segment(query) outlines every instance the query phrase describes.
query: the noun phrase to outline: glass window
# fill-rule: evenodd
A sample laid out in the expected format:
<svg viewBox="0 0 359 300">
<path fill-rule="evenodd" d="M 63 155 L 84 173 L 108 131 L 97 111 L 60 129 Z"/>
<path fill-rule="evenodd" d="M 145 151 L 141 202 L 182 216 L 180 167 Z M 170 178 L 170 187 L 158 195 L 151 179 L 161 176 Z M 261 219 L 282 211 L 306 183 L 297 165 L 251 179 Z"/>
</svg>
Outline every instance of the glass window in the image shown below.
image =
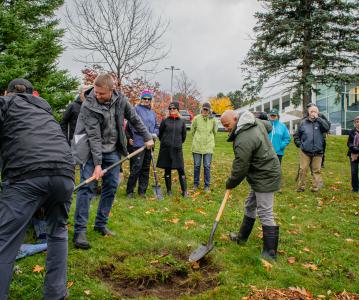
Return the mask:
<svg viewBox="0 0 359 300">
<path fill-rule="evenodd" d="M 359 111 L 359 84 L 358 86 L 352 85 L 353 86 L 348 86 L 348 93 L 346 93 L 345 98 L 347 106 L 347 110 L 350 111 Z"/>
<path fill-rule="evenodd" d="M 322 99 L 316 101 L 316 105 L 317 105 L 320 112 L 322 112 L 322 113 L 327 111 L 327 102 L 326 98 Z"/>
</svg>

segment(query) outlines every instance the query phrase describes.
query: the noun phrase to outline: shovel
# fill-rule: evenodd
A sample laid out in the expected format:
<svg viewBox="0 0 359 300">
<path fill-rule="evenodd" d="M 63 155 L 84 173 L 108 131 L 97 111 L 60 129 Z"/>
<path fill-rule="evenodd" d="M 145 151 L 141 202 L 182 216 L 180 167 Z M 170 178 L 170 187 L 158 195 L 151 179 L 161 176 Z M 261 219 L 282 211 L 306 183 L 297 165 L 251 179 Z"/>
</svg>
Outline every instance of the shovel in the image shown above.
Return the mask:
<svg viewBox="0 0 359 300">
<path fill-rule="evenodd" d="M 203 258 L 206 255 L 212 250 L 214 246 L 213 242 L 213 238 L 225 206 L 230 194 L 230 190 L 226 190 L 226 191 L 225 195 L 218 212 L 210 234 L 209 240 L 208 240 L 207 244 L 203 244 L 189 256 L 189 261 L 192 262 L 196 262 Z"/>
<path fill-rule="evenodd" d="M 102 177 L 104 175 L 110 170 L 126 161 L 135 156 L 144 150 L 145 150 L 146 146 L 144 146 L 131 153 L 130 154 L 119 161 L 111 165 L 110 166 L 103 170 L 103 173 Z M 75 191 L 81 187 L 90 183 L 95 180 L 95 176 L 92 176 L 81 183 L 74 188 L 74 192 Z"/>
<path fill-rule="evenodd" d="M 151 158 L 152 164 L 154 175 L 155 185 L 153 185 L 153 189 L 157 199 L 159 200 L 163 200 L 164 198 L 161 189 L 160 185 L 158 183 L 158 179 L 156 169 L 154 158 L 154 153 L 152 147 L 151 150 Z"/>
</svg>

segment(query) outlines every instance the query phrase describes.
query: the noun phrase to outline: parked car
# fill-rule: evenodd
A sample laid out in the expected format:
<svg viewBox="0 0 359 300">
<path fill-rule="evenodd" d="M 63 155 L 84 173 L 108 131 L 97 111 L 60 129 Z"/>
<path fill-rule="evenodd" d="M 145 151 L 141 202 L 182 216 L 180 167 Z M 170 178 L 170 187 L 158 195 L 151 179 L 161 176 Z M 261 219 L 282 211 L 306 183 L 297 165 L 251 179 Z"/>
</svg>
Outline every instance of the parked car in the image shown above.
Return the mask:
<svg viewBox="0 0 359 300">
<path fill-rule="evenodd" d="M 223 126 L 220 120 L 221 116 L 222 115 L 214 115 L 214 117 L 217 123 L 218 129 L 219 132 L 223 132 L 226 131 L 225 127 Z"/>
<path fill-rule="evenodd" d="M 186 129 L 190 129 L 191 127 L 193 116 L 186 110 L 179 110 L 179 114 L 180 113 L 183 120 L 185 121 Z"/>
</svg>

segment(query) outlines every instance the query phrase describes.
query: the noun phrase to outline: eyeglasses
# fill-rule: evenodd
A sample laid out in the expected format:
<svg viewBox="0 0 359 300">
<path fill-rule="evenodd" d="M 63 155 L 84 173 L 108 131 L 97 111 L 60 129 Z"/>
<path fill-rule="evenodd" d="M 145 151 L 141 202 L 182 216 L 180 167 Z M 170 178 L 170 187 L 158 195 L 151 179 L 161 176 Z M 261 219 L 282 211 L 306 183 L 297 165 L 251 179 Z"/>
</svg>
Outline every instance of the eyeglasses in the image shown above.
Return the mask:
<svg viewBox="0 0 359 300">
<path fill-rule="evenodd" d="M 202 108 L 202 110 L 206 111 L 210 111 L 209 110 L 208 108 Z"/>
<path fill-rule="evenodd" d="M 142 97 L 142 100 L 146 100 L 151 101 L 152 99 L 153 98 L 148 98 L 144 97 L 143 99 Z"/>
<path fill-rule="evenodd" d="M 177 108 L 172 107 L 170 108 L 168 109 L 170 110 L 177 110 Z"/>
</svg>

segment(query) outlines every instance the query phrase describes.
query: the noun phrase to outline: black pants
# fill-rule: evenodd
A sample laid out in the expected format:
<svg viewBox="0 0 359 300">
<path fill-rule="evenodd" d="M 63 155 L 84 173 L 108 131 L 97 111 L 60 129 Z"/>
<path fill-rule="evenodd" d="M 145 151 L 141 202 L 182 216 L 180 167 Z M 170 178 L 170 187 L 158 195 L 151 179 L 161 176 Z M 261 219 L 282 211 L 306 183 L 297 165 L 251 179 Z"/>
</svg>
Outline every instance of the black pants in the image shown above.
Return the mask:
<svg viewBox="0 0 359 300">
<path fill-rule="evenodd" d="M 184 168 L 178 168 L 177 171 L 180 178 L 182 176 L 185 175 Z M 166 168 L 165 171 L 165 176 L 167 175 L 171 175 L 171 170 L 173 169 L 169 168 Z"/>
<path fill-rule="evenodd" d="M 7 299 L 8 291 L 12 276 L 15 259 L 24 237 L 27 226 L 32 217 L 39 207 L 44 207 L 45 211 L 47 245 L 46 270 L 44 292 L 44 299 L 61 299 L 66 295 L 67 267 L 68 237 L 67 225 L 68 215 L 70 209 L 74 184 L 72 179 L 62 176 L 43 176 L 24 180 L 13 183 L 3 182 L 3 187 L 0 196 L 0 297 L 1 300 Z"/>
<path fill-rule="evenodd" d="M 138 194 L 145 194 L 148 187 L 149 179 L 149 175 L 151 160 L 151 150 L 146 149 L 141 152 L 134 157 L 130 159 L 130 175 L 128 179 L 127 186 L 126 190 L 127 194 L 133 193 L 138 180 Z M 130 152 L 131 153 L 140 148 L 132 148 Z"/>
<path fill-rule="evenodd" d="M 349 156 L 351 167 L 351 179 L 352 189 L 354 192 L 358 192 L 359 188 L 358 177 L 358 168 L 359 160 L 352 161 L 350 157 Z"/>
</svg>

